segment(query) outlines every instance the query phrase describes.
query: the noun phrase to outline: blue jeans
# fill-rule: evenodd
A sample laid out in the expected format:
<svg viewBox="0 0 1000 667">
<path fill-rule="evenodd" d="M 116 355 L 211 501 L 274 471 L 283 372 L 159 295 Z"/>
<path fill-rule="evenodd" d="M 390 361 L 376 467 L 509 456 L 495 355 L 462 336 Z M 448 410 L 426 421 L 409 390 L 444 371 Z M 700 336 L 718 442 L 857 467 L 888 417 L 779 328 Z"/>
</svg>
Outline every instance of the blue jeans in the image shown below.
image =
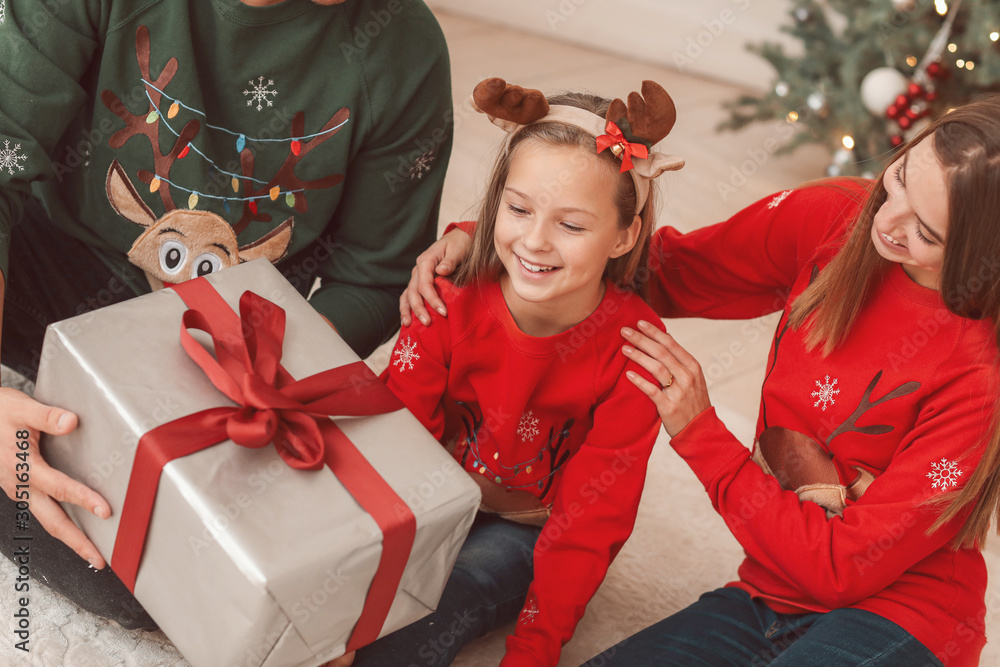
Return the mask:
<svg viewBox="0 0 1000 667">
<path fill-rule="evenodd" d="M 782 614 L 772 611 L 761 601 L 752 599 L 746 592 L 733 588 L 722 588 L 705 594 L 694 604 L 628 638 L 587 662 L 585 667 L 629 666 L 738 667 L 942 667 L 942 663 L 921 643 L 900 626 L 876 614 L 858 609 L 842 608 L 826 613 Z"/>
<path fill-rule="evenodd" d="M 461 549 L 436 611 L 420 620 L 389 635 L 358 651 L 353 667 L 443 667 L 450 665 L 462 647 L 473 640 L 500 626 L 514 621 L 522 609 L 533 574 L 533 551 L 540 529 L 512 522 L 489 515 L 480 514 L 476 518 L 469 535 Z"/>
</svg>

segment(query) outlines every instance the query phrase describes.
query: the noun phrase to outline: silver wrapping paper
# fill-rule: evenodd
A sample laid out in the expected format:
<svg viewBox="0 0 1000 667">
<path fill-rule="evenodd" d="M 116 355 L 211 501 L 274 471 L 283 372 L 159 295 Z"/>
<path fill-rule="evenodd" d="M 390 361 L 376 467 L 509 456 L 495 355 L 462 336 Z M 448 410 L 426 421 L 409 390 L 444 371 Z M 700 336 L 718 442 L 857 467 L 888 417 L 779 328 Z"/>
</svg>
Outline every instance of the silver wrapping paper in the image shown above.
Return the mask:
<svg viewBox="0 0 1000 667">
<path fill-rule="evenodd" d="M 169 464 L 163 470 L 135 588 L 136 597 L 194 667 L 317 665 L 341 655 L 361 610 L 381 553 L 381 532 L 329 470 L 297 471 L 286 466 L 272 447 L 250 450 L 228 441 Z M 68 436 L 42 438 L 42 455 L 57 468 L 92 487 L 111 503 L 112 517 L 104 521 L 74 505 L 63 506 L 110 563 L 120 514 L 139 437 L 155 426 L 210 407 L 234 404 L 214 387 L 179 345 L 179 327 L 186 305 L 173 291 L 163 290 L 51 325 L 47 331 L 35 395 L 41 402 L 69 409 L 79 415 L 79 427 Z M 415 544 L 383 630 L 383 636 L 418 619 L 434 608 L 479 504 L 479 489 L 409 412 L 402 410 L 374 417 L 337 419 L 338 425 L 417 516 Z M 249 289 L 284 308 L 287 316 L 282 365 L 297 379 L 359 359 L 268 261 L 260 259 L 207 277 L 236 312 L 241 294 Z"/>
</svg>

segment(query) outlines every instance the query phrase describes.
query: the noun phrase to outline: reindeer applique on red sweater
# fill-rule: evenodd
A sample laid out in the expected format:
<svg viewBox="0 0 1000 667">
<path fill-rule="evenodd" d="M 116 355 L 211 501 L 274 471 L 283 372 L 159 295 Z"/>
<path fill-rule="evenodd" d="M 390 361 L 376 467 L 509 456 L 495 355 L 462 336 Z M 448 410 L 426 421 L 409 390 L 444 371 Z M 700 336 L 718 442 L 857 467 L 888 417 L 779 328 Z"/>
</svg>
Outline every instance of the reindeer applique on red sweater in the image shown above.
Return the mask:
<svg viewBox="0 0 1000 667">
<path fill-rule="evenodd" d="M 313 180 L 304 180 L 295 175 L 295 167 L 309 152 L 338 132 L 351 115 L 347 108 L 340 108 L 311 139 L 304 136 L 305 114 L 301 111 L 295 114 L 291 122 L 287 156 L 273 177 L 265 183 L 254 177 L 254 155 L 248 147 L 239 144 L 241 176 L 233 176 L 234 187 L 241 185 L 244 191 L 232 200 L 242 204 L 242 216 L 232 225 L 219 215 L 208 211 L 180 209 L 174 204 L 169 184 L 171 166 L 190 152 L 193 141 L 202 127 L 197 119 L 188 120 L 178 132 L 170 151 L 161 151 L 160 128 L 164 113 L 161 105 L 166 87 L 177 73 L 179 61 L 172 57 L 155 78 L 151 75 L 149 30 L 141 25 L 136 32 L 136 52 L 139 68 L 150 102 L 148 110 L 141 114 L 132 114 L 115 93 L 106 89 L 101 96 L 106 107 L 125 122 L 125 127 L 110 137 L 109 146 L 118 150 L 132 137 L 146 136 L 152 149 L 153 171 L 142 169 L 137 172 L 138 180 L 150 186 L 150 191 L 158 193 L 165 209 L 164 215 L 158 217 L 141 198 L 136 188 L 116 158 L 110 166 L 106 182 L 106 192 L 111 205 L 119 215 L 146 229 L 135 241 L 128 253 L 128 261 L 143 270 L 152 288 L 157 289 L 262 257 L 274 263 L 286 255 L 292 239 L 294 218 L 290 217 L 256 240 L 240 247 L 236 238 L 253 221 L 268 223 L 273 217 L 258 210 L 258 201 L 274 201 L 280 193 L 292 198 L 285 200 L 300 214 L 309 210 L 305 190 L 330 188 L 343 182 L 343 174 L 335 174 Z"/>
<path fill-rule="evenodd" d="M 888 391 L 878 387 L 885 371 L 879 370 L 866 388 L 854 411 L 827 436 L 822 444 L 808 435 L 784 427 L 768 425 L 766 400 L 762 407 L 763 429 L 755 443 L 752 459 L 767 473 L 773 475 L 784 489 L 795 491 L 801 500 L 814 502 L 826 510 L 828 517 L 842 514 L 848 503 L 859 500 L 875 479 L 873 473 L 863 467 L 846 465 L 835 459 L 829 448 L 833 440 L 845 434 L 880 435 L 893 430 L 892 426 L 885 424 L 861 424 L 862 416 L 867 421 L 877 417 L 869 412 L 885 403 L 917 391 L 921 384 L 916 381 L 905 382 Z M 765 385 L 776 364 L 781 343 L 790 326 L 789 315 L 785 312 L 783 325 L 775 337 L 771 366 L 765 377 Z M 816 279 L 819 268 L 814 266 L 809 283 Z M 871 399 L 877 389 L 886 392 L 877 399 Z"/>
</svg>

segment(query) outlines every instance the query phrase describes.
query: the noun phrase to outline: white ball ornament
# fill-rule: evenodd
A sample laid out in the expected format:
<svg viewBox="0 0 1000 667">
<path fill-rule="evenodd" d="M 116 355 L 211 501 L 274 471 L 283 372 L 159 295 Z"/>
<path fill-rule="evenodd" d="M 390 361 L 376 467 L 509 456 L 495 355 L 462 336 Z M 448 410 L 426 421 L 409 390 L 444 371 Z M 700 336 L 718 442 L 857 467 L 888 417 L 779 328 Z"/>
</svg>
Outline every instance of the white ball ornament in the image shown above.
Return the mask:
<svg viewBox="0 0 1000 667">
<path fill-rule="evenodd" d="M 892 0 L 892 4 L 895 9 L 899 11 L 905 12 L 909 12 L 914 9 L 916 4 L 915 0 Z"/>
<path fill-rule="evenodd" d="M 883 117 L 889 106 L 893 104 L 898 96 L 907 92 L 909 81 L 904 75 L 894 68 L 890 67 L 880 67 L 868 73 L 861 82 L 860 95 L 864 105 L 874 116 Z"/>
<path fill-rule="evenodd" d="M 812 92 L 807 98 L 806 103 L 809 109 L 816 111 L 821 111 L 826 107 L 827 101 L 823 94 L 816 92 Z"/>
</svg>

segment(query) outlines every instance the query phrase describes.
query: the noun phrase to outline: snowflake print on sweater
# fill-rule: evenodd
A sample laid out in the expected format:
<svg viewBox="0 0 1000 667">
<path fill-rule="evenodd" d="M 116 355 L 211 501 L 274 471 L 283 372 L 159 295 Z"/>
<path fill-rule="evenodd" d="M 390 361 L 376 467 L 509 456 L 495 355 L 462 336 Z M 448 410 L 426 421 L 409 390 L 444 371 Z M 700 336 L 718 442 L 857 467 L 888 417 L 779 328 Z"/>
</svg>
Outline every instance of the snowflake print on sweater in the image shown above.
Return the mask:
<svg viewBox="0 0 1000 667">
<path fill-rule="evenodd" d="M 417 360 L 421 357 L 416 351 L 416 342 L 412 341 L 408 336 L 405 341 L 400 341 L 398 346 L 392 355 L 397 358 L 393 362 L 393 366 L 398 366 L 400 372 L 414 368 L 413 361 Z"/>
<path fill-rule="evenodd" d="M 18 171 L 23 171 L 24 167 L 18 163 L 28 157 L 20 152 L 21 144 L 15 144 L 11 149 L 9 140 L 4 140 L 3 144 L 4 146 L 0 153 L 0 171 L 6 170 L 10 175 L 14 175 L 14 168 L 16 167 Z"/>
<path fill-rule="evenodd" d="M 768 208 L 771 209 L 777 208 L 792 192 L 792 190 L 787 190 L 780 193 L 774 197 L 768 205 Z"/>
<path fill-rule="evenodd" d="M 519 624 L 529 625 L 533 623 L 539 612 L 536 600 L 533 596 L 522 610 L 519 619 Z"/>
<path fill-rule="evenodd" d="M 964 472 L 958 468 L 956 461 L 950 461 L 943 457 L 939 462 L 931 462 L 931 472 L 928 472 L 926 476 L 932 480 L 932 488 L 938 488 L 943 491 L 947 490 L 949 486 L 957 488 L 958 479 Z"/>
<path fill-rule="evenodd" d="M 264 102 L 269 107 L 273 106 L 272 100 L 267 97 L 278 95 L 277 91 L 269 88 L 274 85 L 274 81 L 269 79 L 264 85 L 264 77 L 260 76 L 256 85 L 252 79 L 247 83 L 252 87 L 243 91 L 244 96 L 248 95 L 251 97 L 247 101 L 247 106 L 251 106 L 255 102 L 257 102 L 256 110 L 261 111 L 263 107 L 261 103 Z"/>
<path fill-rule="evenodd" d="M 410 180 L 419 180 L 423 178 L 424 174 L 429 173 L 436 157 L 436 148 L 427 151 L 414 160 L 408 171 Z"/>
<path fill-rule="evenodd" d="M 518 436 L 520 436 L 522 442 L 531 442 L 539 433 L 538 426 L 539 420 L 533 416 L 533 411 L 530 410 L 522 415 L 517 431 Z"/>
<path fill-rule="evenodd" d="M 840 393 L 840 390 L 834 388 L 839 380 L 835 378 L 831 383 L 829 375 L 826 375 L 822 384 L 819 380 L 815 381 L 818 390 L 812 392 L 811 396 L 817 399 L 813 407 L 821 407 L 824 412 L 827 408 L 827 404 L 833 405 L 835 402 L 834 396 Z"/>
</svg>

